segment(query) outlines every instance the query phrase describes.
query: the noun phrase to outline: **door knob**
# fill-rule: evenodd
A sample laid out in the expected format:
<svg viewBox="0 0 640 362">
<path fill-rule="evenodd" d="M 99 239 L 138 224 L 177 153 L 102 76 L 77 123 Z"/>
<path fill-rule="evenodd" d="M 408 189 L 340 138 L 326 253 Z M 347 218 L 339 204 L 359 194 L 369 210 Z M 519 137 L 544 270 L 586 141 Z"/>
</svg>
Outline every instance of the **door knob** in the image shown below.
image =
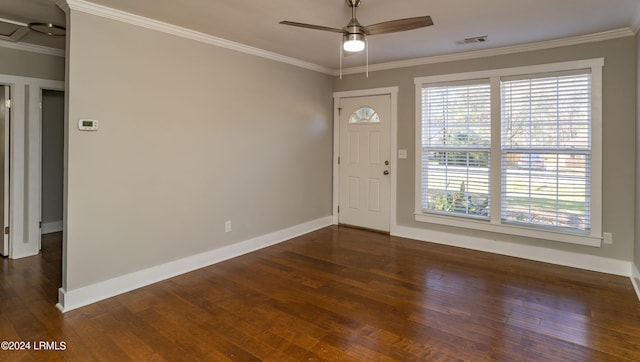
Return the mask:
<svg viewBox="0 0 640 362">
<path fill-rule="evenodd" d="M 389 161 L 385 161 L 385 165 L 389 165 Z"/>
<path fill-rule="evenodd" d="M 385 175 L 389 175 L 389 171 L 388 170 L 384 170 L 386 171 L 383 171 L 384 176 Z"/>
</svg>

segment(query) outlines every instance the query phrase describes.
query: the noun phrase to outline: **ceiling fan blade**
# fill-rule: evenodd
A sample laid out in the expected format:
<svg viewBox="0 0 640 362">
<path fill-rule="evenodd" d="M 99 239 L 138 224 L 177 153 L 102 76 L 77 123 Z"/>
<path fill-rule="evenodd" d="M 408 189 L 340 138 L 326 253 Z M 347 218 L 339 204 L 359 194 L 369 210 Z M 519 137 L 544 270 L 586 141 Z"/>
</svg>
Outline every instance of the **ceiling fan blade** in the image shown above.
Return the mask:
<svg viewBox="0 0 640 362">
<path fill-rule="evenodd" d="M 411 30 L 421 28 L 433 25 L 433 22 L 430 16 L 424 16 L 420 17 L 408 18 L 379 23 L 367 26 L 363 28 L 366 34 L 369 35 L 383 34 L 397 32 Z"/>
<path fill-rule="evenodd" d="M 280 24 L 288 25 L 293 26 L 312 29 L 326 31 L 334 32 L 339 33 L 343 33 L 343 30 L 329 27 L 315 25 L 303 23 L 288 21 L 281 21 Z"/>
</svg>

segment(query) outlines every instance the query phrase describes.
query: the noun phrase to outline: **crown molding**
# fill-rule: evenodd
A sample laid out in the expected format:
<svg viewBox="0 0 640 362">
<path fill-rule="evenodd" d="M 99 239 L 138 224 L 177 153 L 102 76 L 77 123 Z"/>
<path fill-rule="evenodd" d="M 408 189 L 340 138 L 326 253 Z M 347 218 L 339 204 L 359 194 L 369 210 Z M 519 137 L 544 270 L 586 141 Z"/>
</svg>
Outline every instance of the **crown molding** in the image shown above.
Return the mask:
<svg viewBox="0 0 640 362">
<path fill-rule="evenodd" d="M 547 49 L 615 39 L 630 36 L 634 36 L 635 32 L 630 28 L 623 28 L 614 30 L 585 35 L 540 42 L 482 50 L 442 55 L 399 61 L 369 65 L 369 72 L 417 66 L 431 64 L 457 61 L 502 55 Z M 365 66 L 342 69 L 342 74 L 350 74 L 363 73 L 367 70 Z M 334 71 L 333 75 L 339 75 L 339 71 Z"/>
<path fill-rule="evenodd" d="M 25 43 L 19 42 L 13 42 L 0 39 L 0 47 L 7 48 L 24 51 L 48 55 L 61 57 L 65 57 L 65 51 L 61 49 L 47 47 Z"/>
<path fill-rule="evenodd" d="M 246 45 L 156 20 L 95 4 L 85 0 L 57 0 L 57 3 L 66 3 L 68 9 L 74 10 L 153 30 L 196 41 L 237 51 L 256 56 L 335 76 L 340 74 L 338 69 L 334 69 Z M 640 29 L 640 5 L 633 26 L 629 27 L 591 34 L 539 42 L 498 48 L 433 56 L 392 62 L 369 65 L 370 72 L 432 64 L 480 58 L 554 48 L 608 40 L 630 36 L 634 36 Z M 342 74 L 352 74 L 363 73 L 367 70 L 365 66 L 361 66 L 342 69 Z"/>
<path fill-rule="evenodd" d="M 66 13 L 68 13 L 69 9 L 69 4 L 68 6 L 67 0 L 51 0 L 54 1 L 56 5 Z"/>
<path fill-rule="evenodd" d="M 133 14 L 99 5 L 83 0 L 67 0 L 67 4 L 71 10 L 78 11 L 149 29 L 204 43 L 221 47 L 268 59 L 323 73 L 330 75 L 334 75 L 334 70 L 326 67 L 268 51 L 224 39 L 178 26 Z"/>
</svg>

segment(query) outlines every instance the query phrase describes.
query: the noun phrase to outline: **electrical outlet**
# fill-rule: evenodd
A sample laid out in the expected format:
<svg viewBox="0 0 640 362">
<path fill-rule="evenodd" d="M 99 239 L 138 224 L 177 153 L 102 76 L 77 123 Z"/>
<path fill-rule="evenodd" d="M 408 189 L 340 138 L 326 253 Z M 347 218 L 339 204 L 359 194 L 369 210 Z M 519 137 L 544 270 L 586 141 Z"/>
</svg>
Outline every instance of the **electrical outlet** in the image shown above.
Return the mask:
<svg viewBox="0 0 640 362">
<path fill-rule="evenodd" d="M 613 238 L 612 233 L 604 232 L 603 235 L 603 243 L 606 244 L 613 244 Z"/>
<path fill-rule="evenodd" d="M 232 225 L 231 221 L 226 221 L 225 224 L 225 232 L 227 233 L 232 231 Z"/>
</svg>

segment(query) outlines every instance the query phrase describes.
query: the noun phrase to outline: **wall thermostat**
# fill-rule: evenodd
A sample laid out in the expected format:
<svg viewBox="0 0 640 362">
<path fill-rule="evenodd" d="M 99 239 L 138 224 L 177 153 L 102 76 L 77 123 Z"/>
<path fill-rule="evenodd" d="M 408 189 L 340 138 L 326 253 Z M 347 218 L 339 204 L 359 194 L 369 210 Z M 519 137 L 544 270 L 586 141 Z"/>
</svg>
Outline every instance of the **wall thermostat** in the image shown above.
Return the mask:
<svg viewBox="0 0 640 362">
<path fill-rule="evenodd" d="M 79 130 L 86 131 L 94 131 L 98 130 L 99 124 L 97 120 L 87 119 L 79 119 L 78 124 L 78 126 Z"/>
</svg>

